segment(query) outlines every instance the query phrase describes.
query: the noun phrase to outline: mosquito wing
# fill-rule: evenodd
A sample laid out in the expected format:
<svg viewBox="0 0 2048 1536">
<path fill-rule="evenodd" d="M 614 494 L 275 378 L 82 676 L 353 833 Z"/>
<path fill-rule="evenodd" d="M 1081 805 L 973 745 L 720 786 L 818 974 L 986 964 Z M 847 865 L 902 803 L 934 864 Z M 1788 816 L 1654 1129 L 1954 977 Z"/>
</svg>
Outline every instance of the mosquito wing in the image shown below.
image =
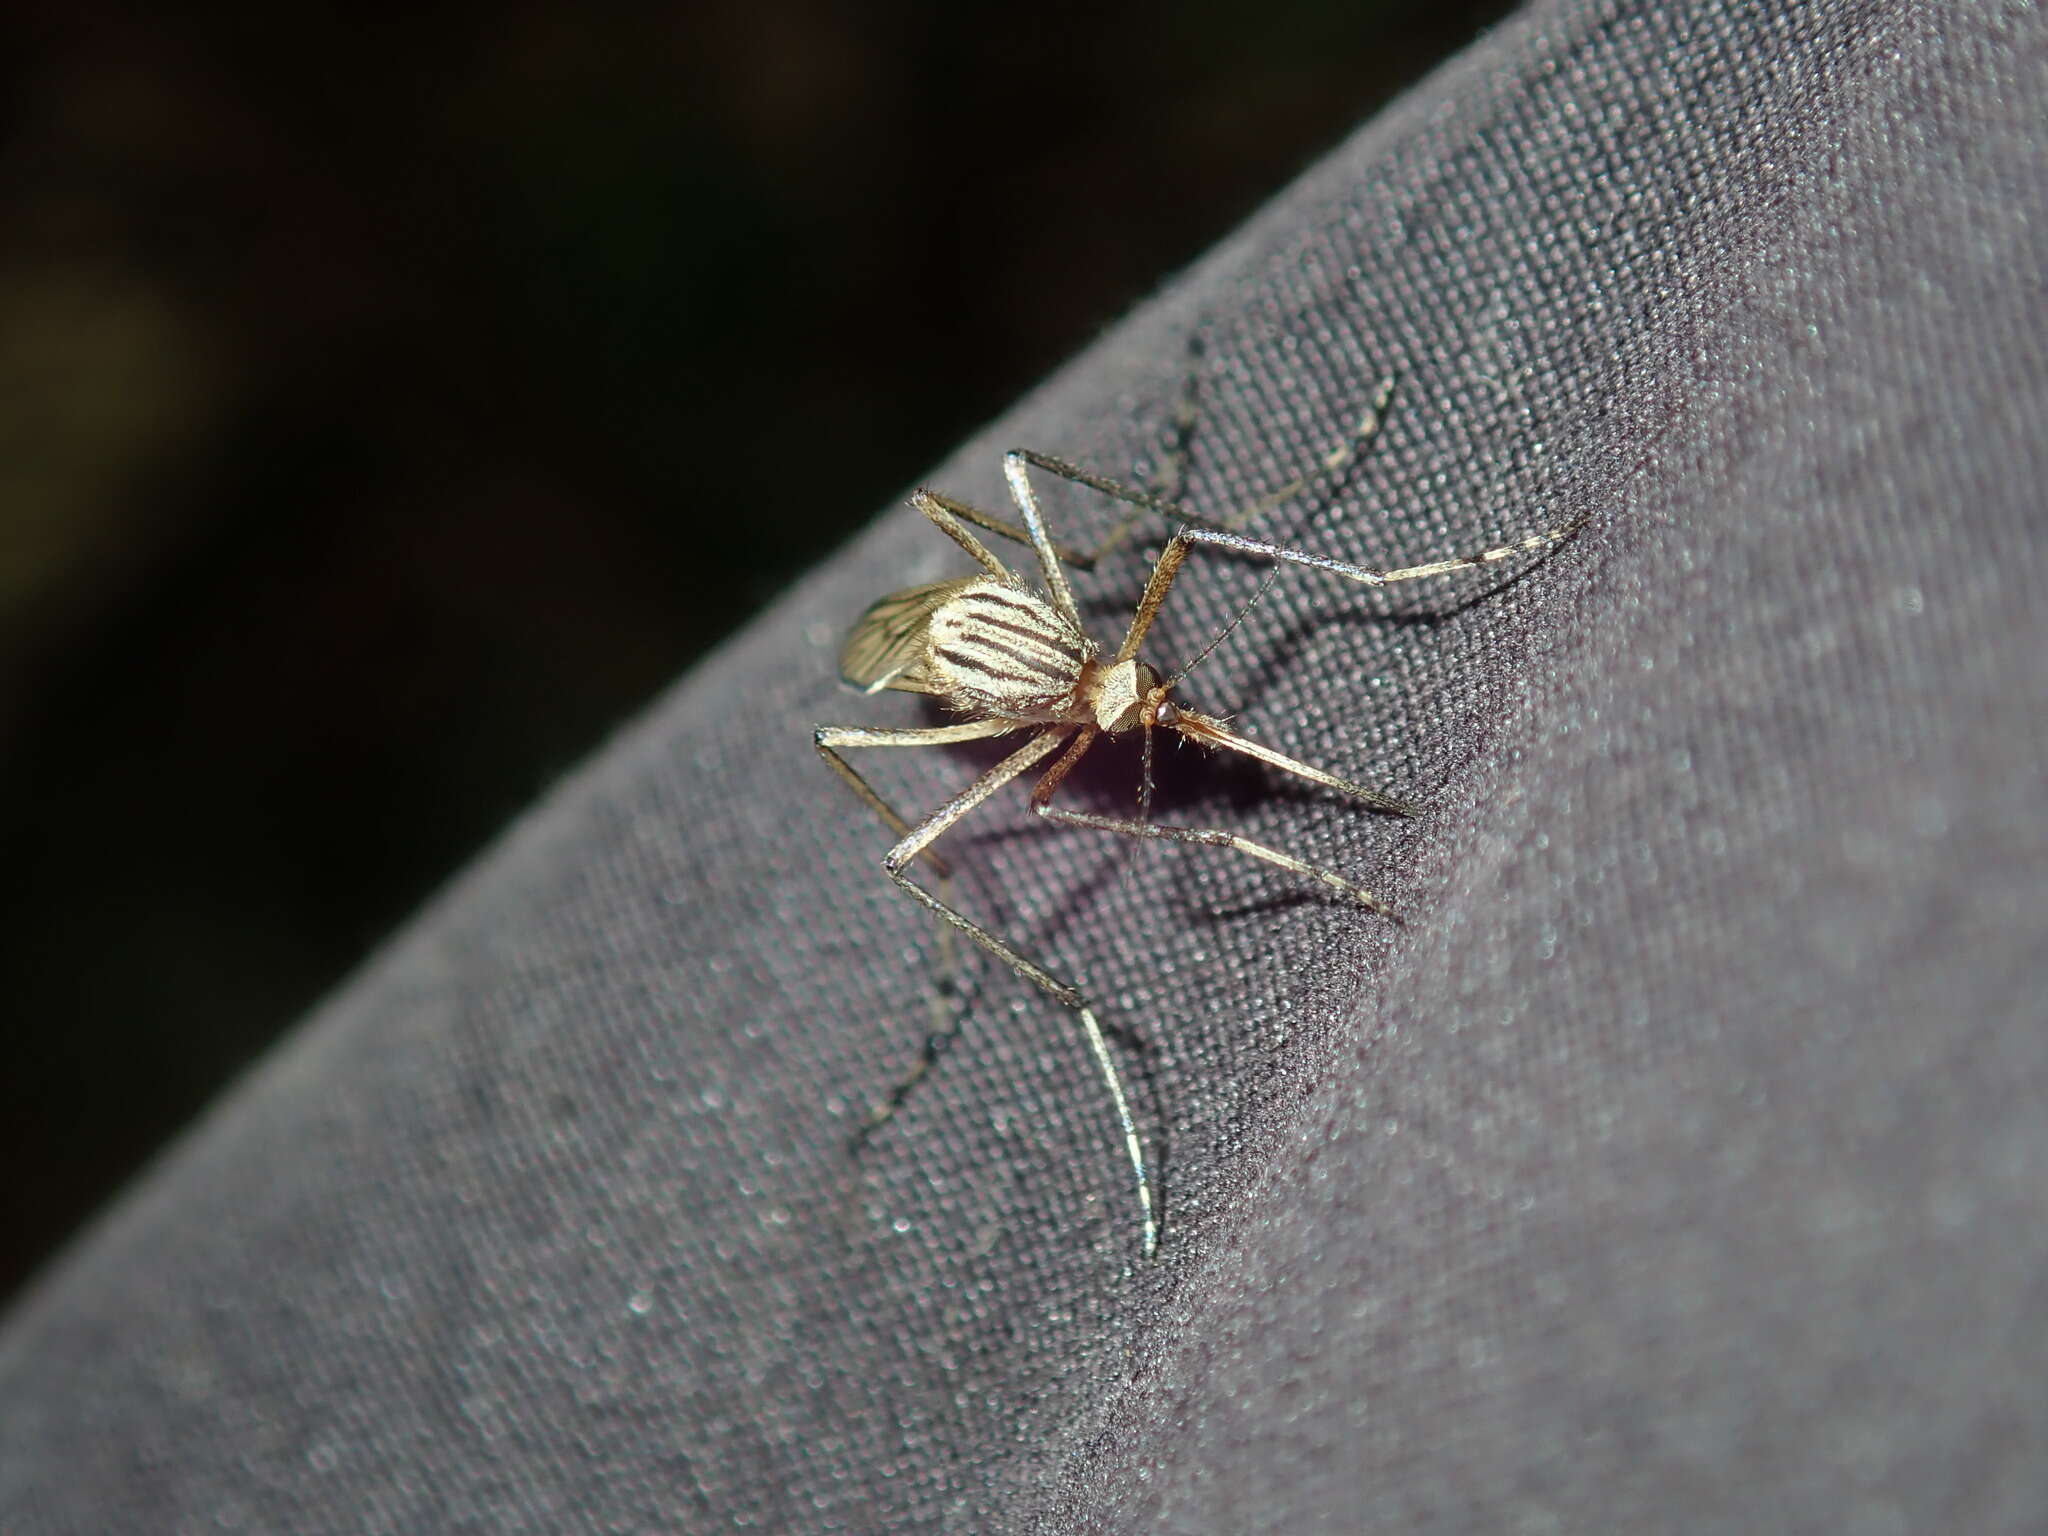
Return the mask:
<svg viewBox="0 0 2048 1536">
<path fill-rule="evenodd" d="M 841 676 L 845 682 L 870 694 L 891 688 L 928 694 L 933 689 L 924 674 L 927 634 L 933 613 L 977 579 L 969 578 L 931 583 L 899 591 L 875 602 L 852 628 L 841 655 Z"/>
</svg>

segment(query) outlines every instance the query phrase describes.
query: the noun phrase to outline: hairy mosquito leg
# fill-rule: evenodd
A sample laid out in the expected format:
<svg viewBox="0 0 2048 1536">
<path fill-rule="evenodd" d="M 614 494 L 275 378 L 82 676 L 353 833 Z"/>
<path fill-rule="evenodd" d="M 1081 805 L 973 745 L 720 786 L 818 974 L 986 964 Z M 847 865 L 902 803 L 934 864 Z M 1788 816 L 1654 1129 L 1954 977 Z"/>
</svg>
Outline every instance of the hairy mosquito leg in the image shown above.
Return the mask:
<svg viewBox="0 0 2048 1536">
<path fill-rule="evenodd" d="M 1036 497 L 1023 465 L 1012 456 L 1005 456 L 1004 471 L 1013 498 L 1022 516 L 1029 540 L 1039 559 L 1046 591 L 1059 611 L 1078 631 L 1082 626 L 1082 621 L 1062 564 L 1045 524 Z"/>
<path fill-rule="evenodd" d="M 1381 429 L 1397 381 L 1389 376 L 1375 393 L 1374 401 L 1343 440 L 1320 456 L 1315 466 L 1224 517 L 1210 519 L 1179 503 L 1185 472 L 1188 441 L 1196 421 L 1193 390 L 1185 392 L 1174 413 L 1174 443 L 1167 455 L 1168 462 L 1151 487 L 1141 488 L 1091 472 L 1063 460 L 1030 450 L 1015 450 L 1005 459 L 1018 459 L 1060 477 L 1098 491 L 1131 507 L 1092 549 L 1083 551 L 1062 543 L 1048 541 L 1059 560 L 1079 570 L 1089 570 L 1122 547 L 1150 513 L 1195 526 L 1233 533 L 1322 481 L 1338 477 L 1362 456 Z M 929 490 L 920 494 L 956 517 L 1015 543 L 1036 544 L 1028 526 Z"/>
<path fill-rule="evenodd" d="M 1587 523 L 1593 514 L 1589 511 L 1565 523 L 1469 554 L 1410 567 L 1380 572 L 1377 584 L 1387 584 L 1440 575 L 1496 563 L 1522 553 L 1531 552 L 1568 539 Z"/>
<path fill-rule="evenodd" d="M 961 520 L 1014 542 L 1031 544 L 1029 532 L 1015 522 L 943 493 L 927 489 L 917 493 L 921 497 Z M 1091 570 L 1101 551 L 1081 551 L 1055 541 L 1054 548 L 1060 560 L 1077 569 Z"/>
<path fill-rule="evenodd" d="M 1150 1259 L 1157 1249 L 1158 1230 L 1143 1143 L 1130 1109 L 1121 1074 L 1090 1002 L 1078 991 L 1014 949 L 994 933 L 978 925 L 897 870 L 889 870 L 890 878 L 914 899 L 1066 1007 L 1077 1016 L 1114 1107 L 1134 1175 L 1141 1220 L 1143 1257 Z"/>
<path fill-rule="evenodd" d="M 1069 732 L 1061 726 L 1041 731 L 903 837 L 886 855 L 882 865 L 889 878 L 911 898 L 1077 1015 L 1116 1112 L 1136 1184 L 1141 1219 L 1143 1256 L 1150 1258 L 1156 1250 L 1158 1230 L 1143 1144 L 1133 1119 L 1121 1074 L 1093 1008 L 1081 992 L 911 879 L 904 871 L 942 833 L 1003 786 L 1059 748 Z M 1071 744 L 1055 769 L 1063 775 L 1082 755 Z"/>
<path fill-rule="evenodd" d="M 860 773 L 838 753 L 844 748 L 913 748 L 946 745 L 988 738 L 1016 729 L 1012 723 L 997 719 L 983 719 L 935 727 L 910 728 L 819 726 L 813 732 L 814 748 L 845 784 L 901 839 L 912 831 L 912 824 L 887 804 Z M 937 874 L 945 876 L 951 872 L 945 860 L 934 852 L 925 855 Z"/>
<path fill-rule="evenodd" d="M 1035 466 L 1143 510 L 1158 512 L 1182 523 L 1154 571 L 1129 634 L 1140 639 L 1148 629 L 1186 551 L 1174 549 L 1174 544 L 1197 544 L 1320 570 L 1372 587 L 1453 573 L 1494 563 L 1562 541 L 1581 529 L 1592 515 L 1589 511 L 1567 522 L 1465 554 L 1406 567 L 1377 569 L 1249 538 L 1234 531 L 1262 511 L 1300 493 L 1320 477 L 1342 471 L 1374 437 L 1393 387 L 1391 378 L 1382 387 L 1375 406 L 1361 421 L 1357 438 L 1326 455 L 1322 469 L 1294 480 L 1225 520 L 1208 519 L 1151 493 L 1028 449 L 1011 451 L 1005 462 L 1013 487 L 1027 483 L 1022 465 Z M 1134 655 L 1135 638 L 1127 638 L 1120 660 Z M 1127 529 L 1133 519 L 1127 517 L 1118 528 Z"/>
<path fill-rule="evenodd" d="M 1040 804 L 1034 807 L 1041 816 L 1056 823 L 1111 832 L 1132 837 L 1229 848 L 1313 881 L 1380 914 L 1391 917 L 1396 914 L 1381 898 L 1328 870 L 1227 831 L 1176 826 L 1115 818 Z"/>
<path fill-rule="evenodd" d="M 977 523 L 984 522 L 984 516 L 965 504 L 921 488 L 912 495 L 910 503 L 997 579 L 1009 579 L 1010 574 L 1001 561 L 961 523 L 960 516 Z"/>
<path fill-rule="evenodd" d="M 1344 439 L 1320 456 L 1316 465 L 1222 518 L 1197 515 L 1174 498 L 1083 469 L 1067 461 L 1031 450 L 1013 450 L 1005 460 L 1018 460 L 1131 505 L 1134 511 L 1119 521 L 1090 558 L 1100 559 L 1122 543 L 1147 511 L 1199 527 L 1230 533 L 1242 528 L 1283 503 L 1305 493 L 1315 485 L 1345 473 L 1378 437 L 1396 386 L 1395 378 L 1387 377 L 1376 392 L 1372 403 Z"/>
<path fill-rule="evenodd" d="M 1186 709 L 1175 709 L 1170 718 L 1161 721 L 1188 739 L 1207 745 L 1221 747 L 1253 758 L 1295 776 L 1346 795 L 1384 813 L 1401 816 L 1421 815 L 1421 808 L 1376 789 L 1340 777 L 1239 734 L 1220 721 Z"/>
<path fill-rule="evenodd" d="M 931 985 L 927 990 L 928 1026 L 918 1060 L 882 1101 L 872 1105 L 866 1119 L 849 1140 L 858 1148 L 878 1129 L 892 1119 L 958 1033 L 961 1023 L 958 995 L 959 957 L 954 928 L 942 922 L 937 929 L 938 944 Z M 900 839 L 913 829 L 836 750 L 843 747 L 925 747 L 984 738 L 1008 729 L 997 722 L 978 721 L 933 728 L 880 728 L 819 726 L 814 732 L 814 746 L 831 767 Z M 954 899 L 950 867 L 941 856 L 927 848 L 922 856 L 938 878 L 941 897 L 950 905 Z"/>
<path fill-rule="evenodd" d="M 1184 484 L 1189 442 L 1197 419 L 1196 387 L 1192 373 L 1185 383 L 1172 417 L 1172 439 L 1159 473 L 1147 490 L 1156 501 L 1171 505 L 1178 501 Z M 1033 544 L 1031 532 L 1014 521 L 939 492 L 925 490 L 918 494 L 958 519 L 1018 543 Z M 1137 508 L 1117 523 L 1094 549 L 1083 551 L 1053 540 L 1052 547 L 1059 560 L 1079 570 L 1089 570 L 1124 544 L 1149 508 Z"/>
<path fill-rule="evenodd" d="M 1390 569 L 1370 568 L 1198 526 L 1183 527 L 1175 536 L 1176 542 L 1222 548 L 1254 557 L 1281 561 L 1327 572 L 1372 587 L 1446 574 L 1494 563 L 1568 539 L 1591 518 L 1588 512 L 1566 523 L 1467 554 L 1409 567 Z"/>
<path fill-rule="evenodd" d="M 1155 619 L 1192 546 L 1212 546 L 1259 558 L 1281 561 L 1327 572 L 1374 588 L 1401 581 L 1439 575 L 1489 564 L 1566 539 L 1587 522 L 1590 512 L 1566 524 L 1467 555 L 1407 568 L 1388 570 L 1365 567 L 1205 527 L 1182 526 L 1157 560 L 1116 660 L 1123 661 L 1133 658 Z"/>
</svg>

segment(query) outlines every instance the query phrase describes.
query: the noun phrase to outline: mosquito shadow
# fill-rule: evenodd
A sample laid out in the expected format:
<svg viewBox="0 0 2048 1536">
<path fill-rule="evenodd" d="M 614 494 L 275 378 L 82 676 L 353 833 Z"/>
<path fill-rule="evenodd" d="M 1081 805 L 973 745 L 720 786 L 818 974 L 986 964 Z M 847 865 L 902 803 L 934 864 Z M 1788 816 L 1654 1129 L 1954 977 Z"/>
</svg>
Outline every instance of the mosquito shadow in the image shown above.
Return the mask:
<svg viewBox="0 0 2048 1536">
<path fill-rule="evenodd" d="M 1421 631 L 1433 630 L 1483 605 L 1523 581 L 1540 562 L 1447 604 L 1393 606 L 1386 603 L 1353 603 L 1340 608 L 1319 610 L 1296 618 L 1262 646 L 1260 657 L 1239 688 L 1237 703 L 1251 703 L 1267 694 L 1280 678 L 1296 667 L 1312 642 L 1337 625 L 1360 624 Z"/>
<path fill-rule="evenodd" d="M 1282 892 L 1273 892 L 1221 905 L 1191 904 L 1190 921 L 1203 927 L 1216 928 L 1233 921 L 1273 915 L 1305 905 L 1318 904 L 1336 907 L 1348 907 L 1353 904 L 1307 889 Z"/>
</svg>

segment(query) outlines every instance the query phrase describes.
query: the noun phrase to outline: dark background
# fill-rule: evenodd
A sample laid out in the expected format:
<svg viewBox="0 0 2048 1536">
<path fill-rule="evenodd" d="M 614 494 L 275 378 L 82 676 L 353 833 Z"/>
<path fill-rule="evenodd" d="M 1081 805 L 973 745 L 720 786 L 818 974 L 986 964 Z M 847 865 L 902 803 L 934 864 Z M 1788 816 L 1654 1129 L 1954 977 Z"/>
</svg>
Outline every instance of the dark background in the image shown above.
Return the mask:
<svg viewBox="0 0 2048 1536">
<path fill-rule="evenodd" d="M 649 13 L 538 3 L 379 16 L 54 3 L 0 25 L 0 999 L 0 1300 L 144 1157 L 482 843 L 612 727 L 983 420 L 1214 239 L 1393 92 L 1508 8 L 1497 0 L 1219 0 L 1192 5 L 716 0 Z"/>
</svg>

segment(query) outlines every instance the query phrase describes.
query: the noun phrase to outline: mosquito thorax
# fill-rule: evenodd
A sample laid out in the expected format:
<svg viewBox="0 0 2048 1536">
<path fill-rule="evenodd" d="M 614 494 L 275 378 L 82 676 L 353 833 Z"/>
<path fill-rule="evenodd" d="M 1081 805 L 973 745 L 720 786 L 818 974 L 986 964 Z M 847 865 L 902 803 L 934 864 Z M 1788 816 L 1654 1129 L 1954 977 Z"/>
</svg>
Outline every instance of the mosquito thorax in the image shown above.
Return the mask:
<svg viewBox="0 0 2048 1536">
<path fill-rule="evenodd" d="M 1091 702 L 1097 727 L 1107 734 L 1115 734 L 1141 724 L 1152 694 L 1159 688 L 1160 680 L 1155 668 L 1134 659 L 1115 663 L 1102 668 L 1093 680 Z"/>
</svg>

